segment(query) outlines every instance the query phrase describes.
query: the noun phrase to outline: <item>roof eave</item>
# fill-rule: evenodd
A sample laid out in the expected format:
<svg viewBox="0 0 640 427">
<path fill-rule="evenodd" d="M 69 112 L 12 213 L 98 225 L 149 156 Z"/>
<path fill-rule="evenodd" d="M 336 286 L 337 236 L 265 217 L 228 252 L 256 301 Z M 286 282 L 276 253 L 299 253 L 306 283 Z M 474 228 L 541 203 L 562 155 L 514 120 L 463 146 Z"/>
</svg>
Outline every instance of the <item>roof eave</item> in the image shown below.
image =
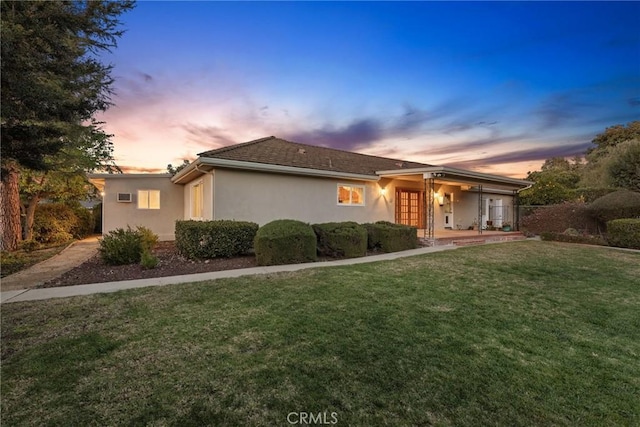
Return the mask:
<svg viewBox="0 0 640 427">
<path fill-rule="evenodd" d="M 359 174 L 344 172 L 286 166 L 263 163 L 242 161 L 205 157 L 200 157 L 182 170 L 172 178 L 172 181 L 179 184 L 188 182 L 195 178 L 194 172 L 203 172 L 198 170 L 198 165 L 222 168 L 286 174 L 330 178 L 344 179 L 376 182 L 381 178 L 376 175 Z"/>
</svg>

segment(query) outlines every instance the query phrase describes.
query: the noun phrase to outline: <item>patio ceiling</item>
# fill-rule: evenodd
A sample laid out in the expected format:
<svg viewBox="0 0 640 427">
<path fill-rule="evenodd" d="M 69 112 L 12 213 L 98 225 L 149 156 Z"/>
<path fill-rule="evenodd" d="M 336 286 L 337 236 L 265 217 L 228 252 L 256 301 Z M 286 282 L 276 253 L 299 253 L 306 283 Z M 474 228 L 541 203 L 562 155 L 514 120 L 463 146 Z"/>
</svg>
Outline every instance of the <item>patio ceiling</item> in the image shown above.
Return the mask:
<svg viewBox="0 0 640 427">
<path fill-rule="evenodd" d="M 513 191 L 525 188 L 534 184 L 530 181 L 471 171 L 441 166 L 435 166 L 425 168 L 413 169 L 378 171 L 377 173 L 380 177 L 422 182 L 423 180 L 433 178 L 435 184 L 482 186 L 487 188 Z"/>
</svg>

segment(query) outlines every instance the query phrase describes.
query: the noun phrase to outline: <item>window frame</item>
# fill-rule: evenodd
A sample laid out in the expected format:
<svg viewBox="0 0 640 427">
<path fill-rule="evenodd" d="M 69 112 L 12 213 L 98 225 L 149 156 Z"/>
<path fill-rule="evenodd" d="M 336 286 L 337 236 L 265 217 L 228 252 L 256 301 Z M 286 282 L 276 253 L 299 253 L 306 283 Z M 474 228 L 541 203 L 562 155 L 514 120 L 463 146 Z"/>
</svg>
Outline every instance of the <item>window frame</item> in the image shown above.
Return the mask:
<svg viewBox="0 0 640 427">
<path fill-rule="evenodd" d="M 142 210 L 161 210 L 161 191 L 157 189 L 137 189 L 137 199 L 136 201 L 137 209 Z M 157 194 L 157 207 L 152 207 L 151 202 L 151 196 L 152 192 Z M 141 193 L 146 193 L 146 206 L 141 206 L 141 199 L 142 201 Z"/>
<path fill-rule="evenodd" d="M 336 189 L 336 204 L 339 206 L 362 207 L 366 206 L 366 185 L 362 184 L 354 184 L 338 183 Z M 341 187 L 349 189 L 349 203 L 340 202 L 340 189 Z M 353 196 L 354 188 L 357 188 L 361 190 L 362 199 L 362 203 L 353 203 Z"/>
</svg>

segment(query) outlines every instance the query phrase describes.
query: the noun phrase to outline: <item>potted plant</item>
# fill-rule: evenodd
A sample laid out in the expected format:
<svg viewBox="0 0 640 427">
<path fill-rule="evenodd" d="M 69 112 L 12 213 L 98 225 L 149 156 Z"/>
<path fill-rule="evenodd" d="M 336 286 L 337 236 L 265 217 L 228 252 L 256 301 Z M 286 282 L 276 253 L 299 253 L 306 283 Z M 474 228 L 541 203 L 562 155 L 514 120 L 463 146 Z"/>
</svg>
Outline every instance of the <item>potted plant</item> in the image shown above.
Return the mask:
<svg viewBox="0 0 640 427">
<path fill-rule="evenodd" d="M 511 231 L 511 223 L 507 221 L 502 223 L 502 231 L 508 232 Z"/>
</svg>

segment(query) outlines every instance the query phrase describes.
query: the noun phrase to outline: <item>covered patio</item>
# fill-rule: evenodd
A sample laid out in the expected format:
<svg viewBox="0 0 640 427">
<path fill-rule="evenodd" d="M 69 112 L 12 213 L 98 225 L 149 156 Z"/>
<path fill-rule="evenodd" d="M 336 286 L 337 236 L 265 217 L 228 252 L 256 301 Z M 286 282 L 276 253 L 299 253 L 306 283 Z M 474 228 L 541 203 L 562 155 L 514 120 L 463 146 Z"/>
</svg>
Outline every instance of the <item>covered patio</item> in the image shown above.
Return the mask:
<svg viewBox="0 0 640 427">
<path fill-rule="evenodd" d="M 432 246 L 441 242 L 470 240 L 485 235 L 485 241 L 490 238 L 496 240 L 505 238 L 510 235 L 501 230 L 503 226 L 508 226 L 516 232 L 518 228 L 518 192 L 531 186 L 533 182 L 524 180 L 482 173 L 442 166 L 431 166 L 422 168 L 376 171 L 380 178 L 379 185 L 384 192 L 387 186 L 394 189 L 395 222 L 419 228 L 419 238 Z"/>
</svg>

